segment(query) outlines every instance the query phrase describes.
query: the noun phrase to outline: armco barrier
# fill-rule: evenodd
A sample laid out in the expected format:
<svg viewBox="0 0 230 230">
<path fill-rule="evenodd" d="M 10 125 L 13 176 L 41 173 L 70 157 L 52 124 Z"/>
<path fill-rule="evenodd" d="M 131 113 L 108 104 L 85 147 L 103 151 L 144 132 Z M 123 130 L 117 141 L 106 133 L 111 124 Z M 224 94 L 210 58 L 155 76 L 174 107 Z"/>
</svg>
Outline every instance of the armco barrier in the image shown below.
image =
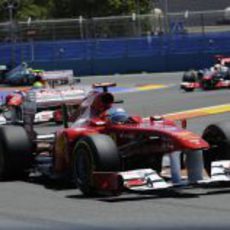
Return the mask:
<svg viewBox="0 0 230 230">
<path fill-rule="evenodd" d="M 149 72 L 176 71 L 192 68 L 203 68 L 212 65 L 215 61 L 213 56 L 219 54 L 226 55 L 230 55 L 230 33 L 224 32 L 222 33 L 190 34 L 168 36 L 148 36 L 133 38 L 129 38 L 90 40 L 77 40 L 52 42 L 52 41 L 16 43 L 12 44 L 0 44 L 0 64 L 7 64 L 11 62 L 18 63 L 25 61 L 36 68 L 43 68 L 48 70 L 53 69 L 73 69 L 77 75 L 91 75 L 106 74 L 123 73 L 140 72 L 144 71 Z"/>
</svg>

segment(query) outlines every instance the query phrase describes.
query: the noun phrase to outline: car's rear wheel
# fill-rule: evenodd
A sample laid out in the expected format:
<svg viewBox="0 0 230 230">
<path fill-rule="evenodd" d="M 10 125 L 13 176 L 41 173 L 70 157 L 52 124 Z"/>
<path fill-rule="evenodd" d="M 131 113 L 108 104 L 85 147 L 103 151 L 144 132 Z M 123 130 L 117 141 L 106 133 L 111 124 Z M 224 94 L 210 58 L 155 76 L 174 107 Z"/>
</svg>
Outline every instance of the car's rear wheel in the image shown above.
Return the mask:
<svg viewBox="0 0 230 230">
<path fill-rule="evenodd" d="M 94 187 L 92 179 L 94 171 L 117 171 L 121 170 L 121 163 L 117 147 L 113 140 L 109 136 L 101 134 L 96 134 L 94 135 L 86 136 L 77 141 L 74 151 L 73 156 L 73 178 L 77 185 L 84 195 L 89 196 L 93 196 L 97 194 L 97 192 Z"/>
<path fill-rule="evenodd" d="M 3 177 L 5 169 L 5 158 L 3 154 L 2 146 L 0 144 L 0 179 L 3 179 Z"/>
<path fill-rule="evenodd" d="M 197 81 L 197 75 L 196 71 L 192 70 L 185 72 L 182 78 L 183 83 L 184 82 L 188 82 L 193 83 Z"/>
<path fill-rule="evenodd" d="M 22 176 L 26 174 L 26 170 L 31 167 L 31 164 L 33 160 L 32 149 L 32 145 L 30 140 L 26 132 L 23 127 L 17 126 L 2 126 L 0 129 L 0 178 L 3 179 L 10 177 L 17 178 Z"/>
<path fill-rule="evenodd" d="M 221 123 L 213 124 L 208 126 L 204 131 L 202 136 L 210 145 L 210 149 L 206 150 L 203 152 L 204 160 L 204 166 L 206 170 L 209 175 L 211 174 L 211 163 L 212 161 L 223 160 L 230 160 L 230 122 L 223 122 Z"/>
<path fill-rule="evenodd" d="M 213 80 L 208 80 L 202 79 L 201 82 L 201 88 L 204 90 L 210 90 L 214 89 L 214 85 Z"/>
</svg>

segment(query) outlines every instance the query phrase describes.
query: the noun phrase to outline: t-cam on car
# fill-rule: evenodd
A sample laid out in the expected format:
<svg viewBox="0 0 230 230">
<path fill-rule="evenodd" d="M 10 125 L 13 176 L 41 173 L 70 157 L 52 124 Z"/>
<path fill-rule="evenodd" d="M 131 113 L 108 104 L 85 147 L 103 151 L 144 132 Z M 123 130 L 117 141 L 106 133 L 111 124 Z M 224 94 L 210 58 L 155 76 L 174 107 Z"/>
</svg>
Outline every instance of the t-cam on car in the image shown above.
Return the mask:
<svg viewBox="0 0 230 230">
<path fill-rule="evenodd" d="M 125 110 L 116 104 L 122 102 L 114 100 L 114 95 L 108 91 L 108 88 L 116 85 L 111 83 L 99 83 L 94 85 L 95 91 L 92 91 L 79 107 L 79 115 L 75 122 L 70 125 L 64 119 L 64 127 L 57 130 L 54 135 L 41 136 L 34 132 L 30 119 L 26 119 L 27 123 L 24 128 L 15 126 L 6 126 L 0 127 L 0 174 L 2 178 L 11 175 L 17 175 L 28 170 L 32 167 L 43 173 L 51 175 L 64 175 L 78 186 L 84 195 L 91 196 L 101 192 L 108 192 L 113 194 L 117 194 L 125 188 L 134 190 L 143 189 L 150 189 L 150 190 L 166 188 L 168 185 L 159 175 L 161 171 L 162 163 L 162 158 L 165 154 L 169 154 L 173 155 L 175 151 L 186 151 L 189 160 L 193 155 L 202 160 L 202 150 L 209 149 L 209 144 L 199 136 L 191 132 L 177 126 L 174 121 L 165 119 L 159 116 L 151 116 L 147 119 L 137 116 L 131 116 L 127 114 Z M 202 179 L 202 174 L 194 177 L 193 170 L 188 169 L 188 176 L 192 183 Z M 51 158 L 49 167 L 44 168 L 37 162 L 42 158 Z M 64 105 L 63 110 L 63 115 L 67 114 Z M 44 148 L 44 143 L 48 145 L 46 151 Z"/>
</svg>

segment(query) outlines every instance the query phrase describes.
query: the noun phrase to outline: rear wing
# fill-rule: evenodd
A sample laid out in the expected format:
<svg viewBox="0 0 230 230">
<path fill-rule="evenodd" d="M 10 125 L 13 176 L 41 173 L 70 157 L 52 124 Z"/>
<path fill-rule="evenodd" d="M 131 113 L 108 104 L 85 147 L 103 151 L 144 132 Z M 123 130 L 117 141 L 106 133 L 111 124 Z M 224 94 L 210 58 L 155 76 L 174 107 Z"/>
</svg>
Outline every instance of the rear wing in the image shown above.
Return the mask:
<svg viewBox="0 0 230 230">
<path fill-rule="evenodd" d="M 230 57 L 222 55 L 215 55 L 215 57 L 217 60 L 221 65 L 225 65 L 229 67 L 230 65 Z"/>
<path fill-rule="evenodd" d="M 37 109 L 48 108 L 60 107 L 63 104 L 72 105 L 76 105 L 81 103 L 86 97 L 92 88 L 88 87 L 74 87 L 68 86 L 70 87 L 58 88 L 43 89 L 35 90 L 31 90 L 27 95 L 26 101 L 29 101 L 34 103 Z"/>
<path fill-rule="evenodd" d="M 224 65 L 229 66 L 230 68 L 230 57 L 226 58 L 221 59 L 221 64 Z"/>
<path fill-rule="evenodd" d="M 74 83 L 74 74 L 73 70 L 56 70 L 52 71 L 44 71 L 42 74 L 42 76 L 43 80 L 47 81 L 51 86 L 58 85 L 69 84 Z"/>
<path fill-rule="evenodd" d="M 33 126 L 35 116 L 36 112 L 40 109 L 44 109 L 55 108 L 62 106 L 64 104 L 71 105 L 77 105 L 79 104 L 85 99 L 92 89 L 91 87 L 84 86 L 86 87 L 82 88 L 84 87 L 79 88 L 73 87 L 58 89 L 54 88 L 50 89 L 30 90 L 27 94 L 24 101 L 23 106 L 23 115 L 24 127 L 27 132 L 31 138 L 33 141 L 36 137 L 36 133 Z"/>
</svg>

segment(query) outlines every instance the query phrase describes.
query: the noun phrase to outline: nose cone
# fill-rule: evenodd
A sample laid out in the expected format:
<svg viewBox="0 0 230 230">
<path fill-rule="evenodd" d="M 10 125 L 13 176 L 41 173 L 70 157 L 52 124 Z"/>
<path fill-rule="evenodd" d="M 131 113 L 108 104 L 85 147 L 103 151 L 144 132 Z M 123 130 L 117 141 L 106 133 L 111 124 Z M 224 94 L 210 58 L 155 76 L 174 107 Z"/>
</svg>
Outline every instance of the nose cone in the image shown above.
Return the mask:
<svg viewBox="0 0 230 230">
<path fill-rule="evenodd" d="M 189 131 L 181 131 L 183 132 L 178 132 L 175 136 L 177 140 L 183 148 L 194 150 L 199 149 L 205 149 L 209 148 L 209 144 L 203 139 L 200 136 Z"/>
</svg>

